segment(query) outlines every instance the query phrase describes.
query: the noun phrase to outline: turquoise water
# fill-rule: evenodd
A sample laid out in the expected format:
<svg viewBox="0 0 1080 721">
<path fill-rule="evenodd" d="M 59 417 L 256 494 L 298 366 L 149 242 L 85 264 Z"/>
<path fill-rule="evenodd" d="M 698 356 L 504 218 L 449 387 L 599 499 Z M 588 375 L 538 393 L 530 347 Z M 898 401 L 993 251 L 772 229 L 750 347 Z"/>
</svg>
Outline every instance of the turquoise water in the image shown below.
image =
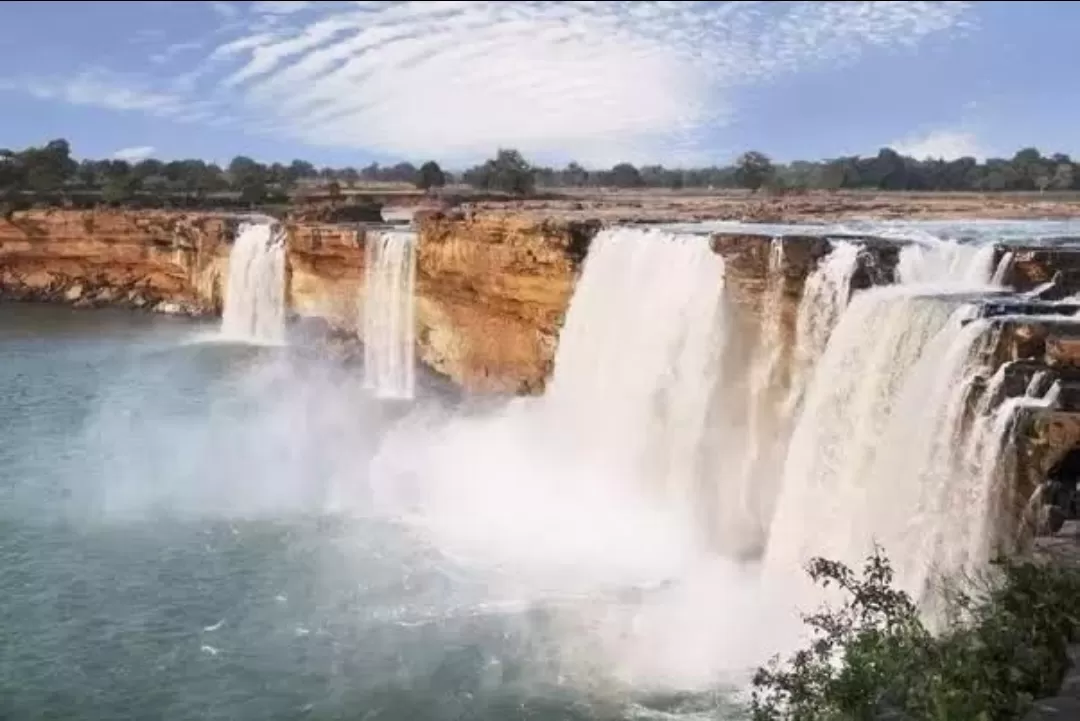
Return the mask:
<svg viewBox="0 0 1080 721">
<path fill-rule="evenodd" d="M 365 466 L 386 427 L 409 408 L 375 403 L 363 393 L 358 369 L 329 364 L 315 352 L 206 343 L 215 326 L 149 315 L 0 304 L 0 694 L 0 719 L 598 719 L 720 713 L 713 695 L 639 694 L 604 679 L 603 662 L 588 668 L 568 658 L 565 607 L 568 602 L 494 594 L 495 575 L 513 575 L 513 569 L 482 569 L 448 557 L 392 518 L 365 512 L 370 505 Z M 435 395 L 421 403 L 439 406 L 451 402 Z"/>
</svg>

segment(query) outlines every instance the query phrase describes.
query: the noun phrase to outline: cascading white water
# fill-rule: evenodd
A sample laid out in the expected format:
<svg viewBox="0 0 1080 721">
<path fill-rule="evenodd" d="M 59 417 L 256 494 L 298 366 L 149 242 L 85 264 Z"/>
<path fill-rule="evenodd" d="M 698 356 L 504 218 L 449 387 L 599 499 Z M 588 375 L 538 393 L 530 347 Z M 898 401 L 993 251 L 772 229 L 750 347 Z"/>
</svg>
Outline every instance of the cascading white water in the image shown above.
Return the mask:
<svg viewBox="0 0 1080 721">
<path fill-rule="evenodd" d="M 626 478 L 648 478 L 669 497 L 690 509 L 698 480 L 698 449 L 708 410 L 709 391 L 719 374 L 718 340 L 724 338 L 726 318 L 723 300 L 724 263 L 702 236 L 669 234 L 661 231 L 618 228 L 604 231 L 594 238 L 561 333 L 553 376 L 542 402 L 544 416 L 570 446 L 570 454 L 584 463 L 602 465 L 607 472 Z"/>
<path fill-rule="evenodd" d="M 273 344 L 283 343 L 285 336 L 285 245 L 283 232 L 270 223 L 247 223 L 241 226 L 230 253 L 221 329 L 221 337 L 231 340 Z"/>
<path fill-rule="evenodd" d="M 899 282 L 905 284 L 959 286 L 985 286 L 991 279 L 994 272 L 993 261 L 995 250 L 993 244 L 968 244 L 940 241 L 930 243 L 922 242 L 909 244 L 902 249 L 897 270 Z"/>
<path fill-rule="evenodd" d="M 766 550 L 766 567 L 781 574 L 794 572 L 813 555 L 858 564 L 878 542 L 892 559 L 902 585 L 920 595 L 933 573 L 961 570 L 983 540 L 978 524 L 986 515 L 985 488 L 955 477 L 956 452 L 967 395 L 979 368 L 979 351 L 986 340 L 987 324 L 978 320 L 961 327 L 969 312 L 962 304 L 963 292 L 985 287 L 992 271 L 992 249 L 942 243 L 934 246 L 910 245 L 902 249 L 898 271 L 901 284 L 863 291 L 851 301 L 816 367 L 787 454 L 782 487 Z"/>
<path fill-rule="evenodd" d="M 364 383 L 379 398 L 409 399 L 413 397 L 415 384 L 414 308 L 415 260 L 416 233 L 407 231 L 384 231 L 375 238 L 368 238 L 365 249 L 365 290 L 363 303 Z"/>
<path fill-rule="evenodd" d="M 507 554 L 523 567 L 555 558 L 562 565 L 569 556 L 588 567 L 590 579 L 617 572 L 624 560 L 633 567 L 649 566 L 651 558 L 669 559 L 685 552 L 698 518 L 711 512 L 697 502 L 708 483 L 701 471 L 701 441 L 705 433 L 711 385 L 720 374 L 719 341 L 725 334 L 724 264 L 703 236 L 673 234 L 655 229 L 617 228 L 602 230 L 593 240 L 563 325 L 553 375 L 542 398 L 521 398 L 475 418 L 414 419 L 395 430 L 373 466 L 379 504 L 414 519 L 446 545 L 463 548 L 462 553 Z"/>
<path fill-rule="evenodd" d="M 857 267 L 860 247 L 852 243 L 840 241 L 831 241 L 832 250 L 806 279 L 797 314 L 795 343 L 791 386 L 789 391 L 788 412 L 792 412 L 801 401 L 814 366 L 824 349 L 833 330 L 849 300 L 852 279 Z"/>
<path fill-rule="evenodd" d="M 995 270 L 991 280 L 991 285 L 1003 285 L 1005 276 L 1011 268 L 1014 257 L 1014 251 L 1007 251 L 1002 256 Z"/>
<path fill-rule="evenodd" d="M 768 505 L 773 489 L 764 483 L 771 470 L 770 463 L 778 446 L 784 441 L 783 415 L 778 394 L 783 385 L 782 368 L 787 340 L 784 336 L 784 249 L 782 237 L 771 240 L 765 291 L 761 305 L 761 332 L 751 362 L 746 403 L 746 439 L 738 442 L 744 449 L 740 468 L 719 468 L 717 473 L 737 473 L 736 493 L 722 499 L 728 507 L 722 510 L 721 522 L 730 538 L 745 543 L 749 533 L 762 538 L 765 530 L 761 521 L 769 515 Z M 732 518 L 732 506 L 744 516 L 741 522 Z M 759 537 L 748 544 L 753 547 L 761 542 Z M 742 529 L 732 527 L 733 521 L 742 525 Z"/>
<path fill-rule="evenodd" d="M 790 632 L 780 621 L 751 631 L 745 620 L 748 612 L 765 613 L 771 597 L 757 595 L 756 579 L 711 554 L 704 531 L 731 499 L 730 479 L 709 473 L 703 461 L 716 455 L 709 446 L 713 391 L 722 374 L 729 319 L 724 260 L 712 251 L 707 237 L 638 228 L 614 228 L 601 231 L 592 241 L 561 332 L 553 375 L 542 398 L 519 398 L 475 414 L 413 413 L 390 432 L 371 466 L 374 509 L 404 519 L 445 554 L 500 571 L 490 583 L 511 582 L 512 593 L 561 598 L 586 596 L 596 601 L 569 615 L 568 646 L 560 651 L 560 668 L 589 665 L 589 674 L 613 675 L 638 687 L 664 682 L 679 688 L 714 682 L 719 670 L 741 673 L 776 648 L 775 635 Z M 629 588 L 640 603 L 606 602 L 613 588 Z"/>
</svg>

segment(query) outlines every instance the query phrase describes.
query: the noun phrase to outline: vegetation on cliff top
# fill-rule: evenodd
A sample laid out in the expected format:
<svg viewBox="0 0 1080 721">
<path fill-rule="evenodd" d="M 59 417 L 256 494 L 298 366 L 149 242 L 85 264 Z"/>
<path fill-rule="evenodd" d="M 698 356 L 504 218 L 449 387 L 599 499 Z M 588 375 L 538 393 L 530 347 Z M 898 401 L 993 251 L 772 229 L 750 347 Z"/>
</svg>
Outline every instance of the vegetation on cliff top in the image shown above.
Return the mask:
<svg viewBox="0 0 1080 721">
<path fill-rule="evenodd" d="M 782 664 L 777 658 L 755 675 L 752 705 L 753 721 L 833 721 L 891 719 L 898 721 L 1001 721 L 1020 718 L 1036 698 L 1055 695 L 1068 666 L 1067 645 L 1080 628 L 1080 572 L 1032 563 L 1000 562 L 993 567 L 993 578 L 964 593 L 950 592 L 950 622 L 943 632 L 934 634 L 925 626 L 911 598 L 892 587 L 893 572 L 879 550 L 867 559 L 861 577 L 840 563 L 815 558 L 807 570 L 819 585 L 839 587 L 846 599 L 841 606 L 803 617 L 814 635 L 809 645 Z"/>
<path fill-rule="evenodd" d="M 1009 159 L 914 160 L 886 147 L 871 157 L 851 156 L 815 162 L 773 163 L 765 154 L 753 151 L 741 155 L 733 165 L 670 169 L 657 165 L 639 167 L 622 162 L 609 169 L 587 169 L 574 162 L 561 169 L 533 165 L 514 149 L 499 149 L 493 159 L 454 175 L 430 160 L 418 168 L 406 162 L 387 167 L 374 163 L 364 168 L 320 168 L 302 160 L 265 165 L 245 156 L 235 157 L 225 168 L 199 160 L 144 160 L 134 163 L 116 159 L 75 161 L 67 141 L 60 139 L 19 151 L 0 149 L 0 200 L 86 196 L 100 202 L 119 204 L 144 199 L 230 197 L 241 203 L 283 202 L 306 193 L 340 198 L 344 188 L 360 184 L 404 185 L 429 190 L 452 184 L 465 184 L 481 191 L 526 195 L 537 189 L 576 188 L 738 188 L 792 191 L 827 189 L 1023 191 L 1080 189 L 1080 173 L 1069 155 L 1057 154 L 1047 157 L 1034 148 L 1023 149 Z"/>
</svg>

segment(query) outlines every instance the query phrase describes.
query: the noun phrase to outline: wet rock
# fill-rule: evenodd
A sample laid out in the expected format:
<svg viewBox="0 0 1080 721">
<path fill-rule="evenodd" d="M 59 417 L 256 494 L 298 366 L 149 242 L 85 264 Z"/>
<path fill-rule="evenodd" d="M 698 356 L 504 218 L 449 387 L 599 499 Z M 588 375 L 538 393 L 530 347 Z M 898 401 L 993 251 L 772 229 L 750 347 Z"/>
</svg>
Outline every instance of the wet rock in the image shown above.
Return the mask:
<svg viewBox="0 0 1080 721">
<path fill-rule="evenodd" d="M 191 314 L 190 309 L 179 303 L 167 301 L 162 301 L 153 307 L 153 311 L 164 314 L 177 315 Z"/>
<path fill-rule="evenodd" d="M 1080 303 L 1063 303 L 1051 302 L 1039 299 L 1018 298 L 996 294 L 988 296 L 985 300 L 978 302 L 977 317 L 985 318 L 1026 315 L 1048 315 L 1072 316 L 1080 311 Z"/>
<path fill-rule="evenodd" d="M 1080 292 L 1080 240 L 1076 240 L 1077 247 L 1054 247 L 1045 243 L 1038 246 L 1015 246 L 1001 247 L 995 252 L 999 259 L 1007 252 L 1013 252 L 1012 260 L 1003 277 L 1003 283 L 1019 292 L 1029 292 L 1053 281 L 1054 285 L 1047 298 L 1062 298 Z"/>
<path fill-rule="evenodd" d="M 1047 338 L 1045 346 L 1045 352 L 1047 363 L 1052 367 L 1061 367 L 1065 366 L 1080 369 L 1080 337 L 1064 337 L 1056 336 Z"/>
<path fill-rule="evenodd" d="M 82 284 L 75 284 L 64 293 L 64 299 L 69 302 L 74 302 L 82 298 L 84 290 Z"/>
</svg>

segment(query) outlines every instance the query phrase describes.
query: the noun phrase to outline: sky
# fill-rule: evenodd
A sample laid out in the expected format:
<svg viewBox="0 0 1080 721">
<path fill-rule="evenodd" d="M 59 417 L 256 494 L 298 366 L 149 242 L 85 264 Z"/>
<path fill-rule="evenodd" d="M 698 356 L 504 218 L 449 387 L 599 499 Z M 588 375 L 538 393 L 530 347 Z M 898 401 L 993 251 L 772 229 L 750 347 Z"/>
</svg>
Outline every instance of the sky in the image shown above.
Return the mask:
<svg viewBox="0 0 1080 721">
<path fill-rule="evenodd" d="M 618 162 L 694 165 L 727 164 L 743 150 L 758 149 L 781 161 L 875 154 L 884 145 L 918 157 L 1006 157 L 1025 146 L 1080 155 L 1079 4 L 1043 2 L 688 2 L 530 2 L 337 2 L 0 2 L 0 147 L 19 148 L 64 136 L 78 157 L 199 158 L 225 163 L 240 153 L 267 162 L 304 158 L 321 166 L 432 160 L 461 168 L 491 156 L 497 147 L 516 147 L 535 162 L 606 167 Z"/>
</svg>

